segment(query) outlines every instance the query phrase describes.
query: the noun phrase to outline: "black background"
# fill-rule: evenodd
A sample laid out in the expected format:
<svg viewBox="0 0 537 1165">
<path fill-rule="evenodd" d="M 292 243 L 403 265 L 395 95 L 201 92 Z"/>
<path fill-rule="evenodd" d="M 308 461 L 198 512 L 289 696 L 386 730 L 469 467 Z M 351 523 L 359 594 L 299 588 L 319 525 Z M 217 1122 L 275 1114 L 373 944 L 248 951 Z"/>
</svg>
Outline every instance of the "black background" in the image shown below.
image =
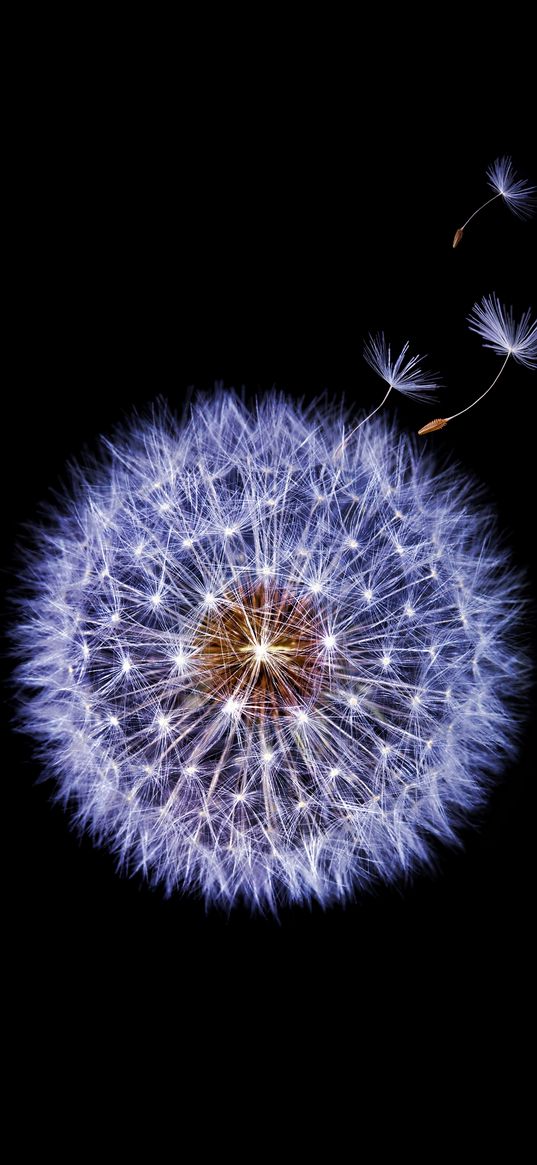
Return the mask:
<svg viewBox="0 0 537 1165">
<path fill-rule="evenodd" d="M 383 328 L 395 345 L 407 339 L 442 376 L 446 387 L 438 408 L 389 399 L 404 430 L 415 430 L 433 416 L 461 408 L 488 385 L 500 363 L 468 330 L 464 319 L 475 301 L 492 291 L 520 311 L 535 302 L 536 230 L 497 202 L 474 221 L 457 251 L 451 246 L 454 229 L 488 196 L 484 169 L 500 153 L 512 153 L 520 173 L 537 180 L 536 157 L 502 125 L 482 135 L 445 128 L 436 135 L 413 115 L 372 120 L 360 110 L 330 110 L 297 102 L 287 114 L 261 100 L 252 111 L 247 92 L 195 119 L 188 104 L 174 120 L 128 94 L 99 105 L 95 87 L 72 103 L 51 83 L 45 110 L 35 103 L 27 147 L 31 180 L 21 193 L 24 225 L 17 237 L 20 259 L 12 296 L 19 334 L 13 388 L 2 407 L 8 447 L 4 461 L 5 546 L 19 542 L 21 525 L 62 477 L 65 463 L 131 412 L 162 393 L 179 411 L 192 386 L 208 390 L 216 379 L 254 394 L 276 386 L 295 396 L 327 394 L 372 409 L 383 388 L 361 359 L 366 333 Z M 339 908 L 282 908 L 279 919 L 251 916 L 242 906 L 228 916 L 181 895 L 170 898 L 117 874 L 110 856 L 74 834 L 39 776 L 30 741 L 9 733 L 7 775 L 22 797 L 15 824 L 22 945 L 41 968 L 59 968 L 71 982 L 89 966 L 102 968 L 103 981 L 172 993 L 179 980 L 209 976 L 214 1000 L 227 973 L 251 984 L 271 966 L 274 992 L 300 994 L 337 966 L 342 993 L 376 994 L 381 973 L 384 991 L 397 993 L 406 974 L 434 978 L 450 963 L 463 975 L 476 959 L 491 968 L 523 965 L 528 911 L 529 797 L 536 729 L 530 715 L 517 761 L 508 766 L 478 826 L 465 831 L 461 850 L 439 852 L 437 871 Z M 531 372 L 512 364 L 484 404 L 429 440 L 486 483 L 517 562 L 531 571 L 533 554 L 535 431 L 527 412 L 537 386 Z"/>
</svg>

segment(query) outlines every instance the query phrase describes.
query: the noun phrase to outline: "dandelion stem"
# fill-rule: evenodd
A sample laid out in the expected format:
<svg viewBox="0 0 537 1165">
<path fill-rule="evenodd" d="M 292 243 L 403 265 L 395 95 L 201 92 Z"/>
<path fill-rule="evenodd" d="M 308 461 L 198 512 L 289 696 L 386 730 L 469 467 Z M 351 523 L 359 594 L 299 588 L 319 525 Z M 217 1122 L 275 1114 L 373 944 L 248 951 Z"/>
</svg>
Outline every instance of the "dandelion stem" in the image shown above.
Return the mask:
<svg viewBox="0 0 537 1165">
<path fill-rule="evenodd" d="M 502 196 L 501 192 L 498 193 L 494 195 L 473 212 L 460 229 L 462 233 L 468 225 L 477 214 L 496 199 Z"/>
<path fill-rule="evenodd" d="M 486 396 L 496 384 L 502 373 L 511 355 L 509 351 L 497 375 L 487 389 L 469 405 L 459 412 L 451 416 L 444 419 L 446 423 L 462 415 L 470 410 Z"/>
<path fill-rule="evenodd" d="M 345 436 L 335 451 L 335 457 L 341 454 L 345 446 L 351 438 L 358 430 L 363 425 L 381 409 L 387 400 L 392 390 L 393 386 L 394 385 L 390 384 L 387 392 L 378 406 L 356 426 L 351 431 L 346 437 Z"/>
</svg>

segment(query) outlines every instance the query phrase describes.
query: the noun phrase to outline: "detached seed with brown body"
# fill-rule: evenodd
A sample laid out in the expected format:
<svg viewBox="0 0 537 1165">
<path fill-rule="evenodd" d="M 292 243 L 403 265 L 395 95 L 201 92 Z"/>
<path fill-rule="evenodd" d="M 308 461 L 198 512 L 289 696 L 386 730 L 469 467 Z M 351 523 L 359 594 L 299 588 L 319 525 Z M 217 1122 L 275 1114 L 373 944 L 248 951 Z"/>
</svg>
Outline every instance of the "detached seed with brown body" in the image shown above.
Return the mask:
<svg viewBox="0 0 537 1165">
<path fill-rule="evenodd" d="M 418 431 L 418 435 L 424 435 L 444 428 L 448 424 L 448 419 L 439 418 L 429 422 Z"/>
</svg>

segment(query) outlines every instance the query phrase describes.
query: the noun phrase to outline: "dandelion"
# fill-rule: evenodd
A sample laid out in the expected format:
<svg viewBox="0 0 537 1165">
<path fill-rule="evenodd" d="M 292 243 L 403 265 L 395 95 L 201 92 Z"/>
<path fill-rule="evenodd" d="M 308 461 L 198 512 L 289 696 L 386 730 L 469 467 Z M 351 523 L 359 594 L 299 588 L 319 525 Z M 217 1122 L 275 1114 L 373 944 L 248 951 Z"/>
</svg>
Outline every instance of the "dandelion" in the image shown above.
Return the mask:
<svg viewBox="0 0 537 1165">
<path fill-rule="evenodd" d="M 418 355 L 407 358 L 409 343 L 405 343 L 398 357 L 392 360 L 390 344 L 386 340 L 383 332 L 371 337 L 364 348 L 364 359 L 377 375 L 388 385 L 388 389 L 379 405 L 345 436 L 336 451 L 338 455 L 358 430 L 382 408 L 393 390 L 415 399 L 425 401 L 433 397 L 438 385 L 432 374 L 424 372 L 421 366 L 422 357 Z"/>
<path fill-rule="evenodd" d="M 491 514 L 475 499 L 475 486 L 454 470 L 438 471 L 388 424 L 374 420 L 336 462 L 333 453 L 340 420 L 331 408 L 305 410 L 272 393 L 251 413 L 233 392 L 218 391 L 179 424 L 165 409 L 122 430 L 90 468 L 77 473 L 69 496 L 49 514 L 28 561 L 18 632 L 23 725 L 37 737 L 44 763 L 77 826 L 110 848 L 120 866 L 165 886 L 200 893 L 207 902 L 275 908 L 283 901 L 340 901 L 377 879 L 392 882 L 431 858 L 436 840 L 453 841 L 458 823 L 482 802 L 492 775 L 513 749 L 515 720 L 509 696 L 522 685 L 526 665 L 514 638 L 520 603 L 519 581 L 494 541 Z M 391 379 L 413 373 L 399 364 Z"/>
<path fill-rule="evenodd" d="M 505 156 L 498 159 L 487 168 L 486 174 L 489 187 L 496 192 L 476 210 L 469 217 L 463 225 L 456 231 L 453 242 L 453 248 L 457 247 L 463 237 L 464 231 L 473 218 L 494 201 L 501 197 L 517 217 L 524 219 L 530 218 L 534 211 L 537 188 L 524 179 L 517 178 L 510 156 Z"/>
<path fill-rule="evenodd" d="M 447 418 L 437 419 L 428 423 L 418 431 L 421 436 L 445 427 L 448 422 L 466 413 L 482 400 L 496 384 L 503 372 L 510 358 L 532 371 L 537 367 L 537 321 L 532 321 L 530 308 L 523 314 L 518 322 L 515 321 L 512 307 L 508 309 L 501 304 L 495 293 L 474 305 L 468 319 L 471 329 L 483 338 L 485 347 L 491 348 L 497 355 L 504 356 L 502 365 L 493 381 L 481 395 L 463 409 Z"/>
</svg>

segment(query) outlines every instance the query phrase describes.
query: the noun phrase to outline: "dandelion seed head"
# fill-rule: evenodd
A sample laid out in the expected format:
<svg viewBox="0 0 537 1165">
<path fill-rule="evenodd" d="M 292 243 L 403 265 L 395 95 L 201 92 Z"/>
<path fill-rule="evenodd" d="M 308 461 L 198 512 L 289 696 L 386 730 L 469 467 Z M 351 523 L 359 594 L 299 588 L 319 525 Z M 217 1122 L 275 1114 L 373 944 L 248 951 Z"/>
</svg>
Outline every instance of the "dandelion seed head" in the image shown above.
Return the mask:
<svg viewBox="0 0 537 1165">
<path fill-rule="evenodd" d="M 476 502 L 474 486 L 456 469 L 440 469 L 386 422 L 369 423 L 338 457 L 341 423 L 328 406 L 312 414 L 272 393 L 251 414 L 235 394 L 219 390 L 179 425 L 165 410 L 124 430 L 91 469 L 76 475 L 72 494 L 52 514 L 45 534 L 36 530 L 17 635 L 21 659 L 18 677 L 26 694 L 20 718 L 37 739 L 62 799 L 69 804 L 76 824 L 112 849 L 120 865 L 165 886 L 200 893 L 209 902 L 275 908 L 284 901 L 340 901 L 376 880 L 392 881 L 429 861 L 436 839 L 451 841 L 459 824 L 480 804 L 503 758 L 513 752 L 516 718 L 509 697 L 526 673 L 516 634 L 521 590 L 504 552 L 495 545 L 492 516 Z M 394 512 L 404 515 L 404 550 L 394 536 Z M 165 483 L 167 505 L 155 504 L 155 482 Z M 393 379 L 407 373 L 386 349 Z M 266 508 L 267 472 L 278 505 Z M 430 569 L 443 546 L 442 572 Z"/>
</svg>

